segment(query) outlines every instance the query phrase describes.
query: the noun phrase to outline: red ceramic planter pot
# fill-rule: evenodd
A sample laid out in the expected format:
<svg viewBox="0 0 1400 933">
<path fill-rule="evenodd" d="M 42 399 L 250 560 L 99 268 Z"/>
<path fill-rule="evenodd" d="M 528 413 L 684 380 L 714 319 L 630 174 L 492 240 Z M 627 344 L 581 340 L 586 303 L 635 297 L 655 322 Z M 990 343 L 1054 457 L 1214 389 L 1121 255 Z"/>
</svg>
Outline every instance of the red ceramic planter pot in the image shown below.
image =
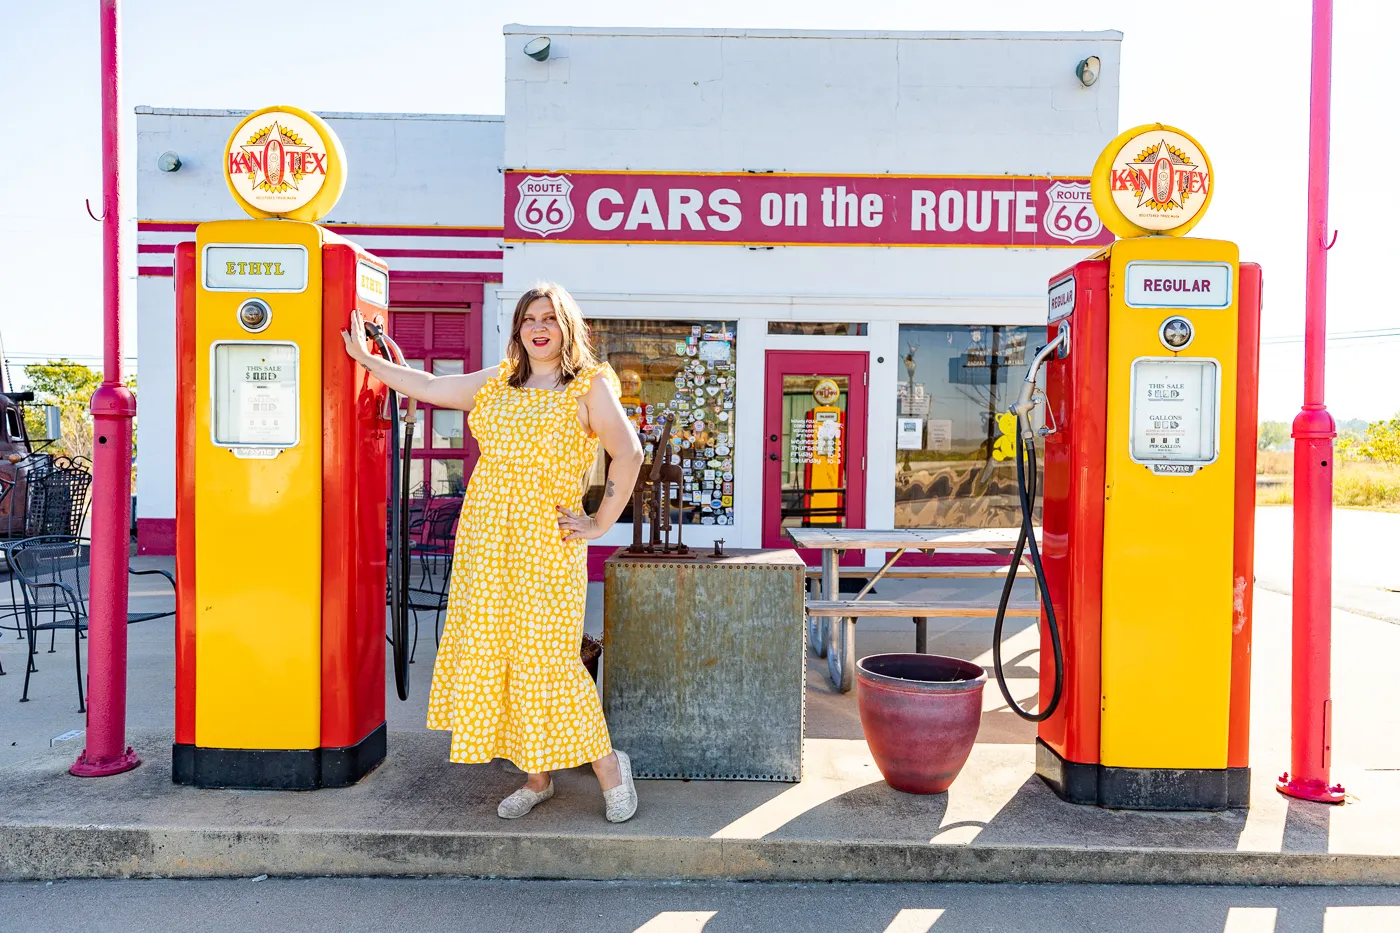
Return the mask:
<svg viewBox="0 0 1400 933">
<path fill-rule="evenodd" d="M 908 793 L 934 794 L 946 791 L 967 761 L 979 727 L 986 673 L 981 666 L 960 659 L 924 654 L 885 654 L 866 657 L 856 663 L 859 713 L 866 739 L 879 770 L 891 787 Z"/>
</svg>

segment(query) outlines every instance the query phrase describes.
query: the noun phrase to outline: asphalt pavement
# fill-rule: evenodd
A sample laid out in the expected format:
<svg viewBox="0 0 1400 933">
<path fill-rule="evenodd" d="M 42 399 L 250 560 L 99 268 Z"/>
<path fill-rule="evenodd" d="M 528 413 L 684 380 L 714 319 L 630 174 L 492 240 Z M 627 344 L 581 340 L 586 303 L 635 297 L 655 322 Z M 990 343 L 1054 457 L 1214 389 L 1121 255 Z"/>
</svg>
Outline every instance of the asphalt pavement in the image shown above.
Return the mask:
<svg viewBox="0 0 1400 933">
<path fill-rule="evenodd" d="M 1332 515 L 1333 525 L 1332 604 L 1335 608 L 1400 624 L 1400 513 L 1334 508 Z M 1273 506 L 1256 509 L 1256 577 L 1258 586 L 1284 594 L 1292 593 L 1293 518 L 1291 506 Z"/>
<path fill-rule="evenodd" d="M 1400 930 L 1400 889 L 1333 887 L 1269 888 L 1048 885 L 937 885 L 535 882 L 430 880 L 244 879 L 200 882 L 146 881 L 83 881 L 0 885 L 0 929 L 29 933 L 107 931 L 161 933 L 197 929 L 204 933 L 304 933 L 328 929 L 341 933 L 494 933 L 508 931 L 591 933 L 726 933 L 733 931 L 839 931 L 843 933 L 1124 933 L 1378 933 Z"/>
</svg>

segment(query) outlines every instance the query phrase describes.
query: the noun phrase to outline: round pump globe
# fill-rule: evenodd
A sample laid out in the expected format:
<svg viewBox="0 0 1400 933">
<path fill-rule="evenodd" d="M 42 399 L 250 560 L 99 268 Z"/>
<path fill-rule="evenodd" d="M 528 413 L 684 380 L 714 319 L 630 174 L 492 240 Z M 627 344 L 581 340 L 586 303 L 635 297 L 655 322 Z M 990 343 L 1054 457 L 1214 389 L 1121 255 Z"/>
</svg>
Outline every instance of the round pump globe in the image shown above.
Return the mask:
<svg viewBox="0 0 1400 933">
<path fill-rule="evenodd" d="M 318 115 L 291 105 L 279 105 L 261 109 L 245 117 L 231 134 L 225 148 L 223 170 L 228 188 L 241 208 L 255 218 L 279 217 L 309 222 L 321 219 L 332 210 L 346 186 L 347 165 L 343 146 L 333 130 Z"/>
</svg>

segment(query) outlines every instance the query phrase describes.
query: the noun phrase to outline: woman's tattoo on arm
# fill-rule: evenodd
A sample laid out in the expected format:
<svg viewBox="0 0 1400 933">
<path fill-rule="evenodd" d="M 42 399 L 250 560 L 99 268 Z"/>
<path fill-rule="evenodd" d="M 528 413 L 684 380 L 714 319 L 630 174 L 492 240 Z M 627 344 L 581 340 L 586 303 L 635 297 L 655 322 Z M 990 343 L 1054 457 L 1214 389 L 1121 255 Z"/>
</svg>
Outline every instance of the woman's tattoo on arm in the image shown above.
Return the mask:
<svg viewBox="0 0 1400 933">
<path fill-rule="evenodd" d="M 612 497 L 614 493 L 615 482 L 608 478 L 606 486 L 605 497 Z"/>
</svg>

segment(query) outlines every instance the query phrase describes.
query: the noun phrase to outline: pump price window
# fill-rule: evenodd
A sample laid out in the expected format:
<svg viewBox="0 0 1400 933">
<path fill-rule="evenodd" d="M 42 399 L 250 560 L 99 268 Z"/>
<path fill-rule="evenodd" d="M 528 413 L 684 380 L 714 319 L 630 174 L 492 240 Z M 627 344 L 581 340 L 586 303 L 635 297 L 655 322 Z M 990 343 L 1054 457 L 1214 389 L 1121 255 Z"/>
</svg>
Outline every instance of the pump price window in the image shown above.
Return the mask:
<svg viewBox="0 0 1400 933">
<path fill-rule="evenodd" d="M 227 447 L 294 447 L 299 441 L 298 372 L 299 354 L 295 343 L 253 342 L 220 342 L 213 345 L 213 444 Z"/>
<path fill-rule="evenodd" d="M 1219 433 L 1218 389 L 1220 377 L 1218 362 L 1212 359 L 1140 358 L 1133 362 L 1130 421 L 1130 443 L 1132 460 L 1141 463 L 1209 464 L 1216 459 Z M 1154 472 L 1189 473 L 1195 470 L 1182 468 Z"/>
</svg>

